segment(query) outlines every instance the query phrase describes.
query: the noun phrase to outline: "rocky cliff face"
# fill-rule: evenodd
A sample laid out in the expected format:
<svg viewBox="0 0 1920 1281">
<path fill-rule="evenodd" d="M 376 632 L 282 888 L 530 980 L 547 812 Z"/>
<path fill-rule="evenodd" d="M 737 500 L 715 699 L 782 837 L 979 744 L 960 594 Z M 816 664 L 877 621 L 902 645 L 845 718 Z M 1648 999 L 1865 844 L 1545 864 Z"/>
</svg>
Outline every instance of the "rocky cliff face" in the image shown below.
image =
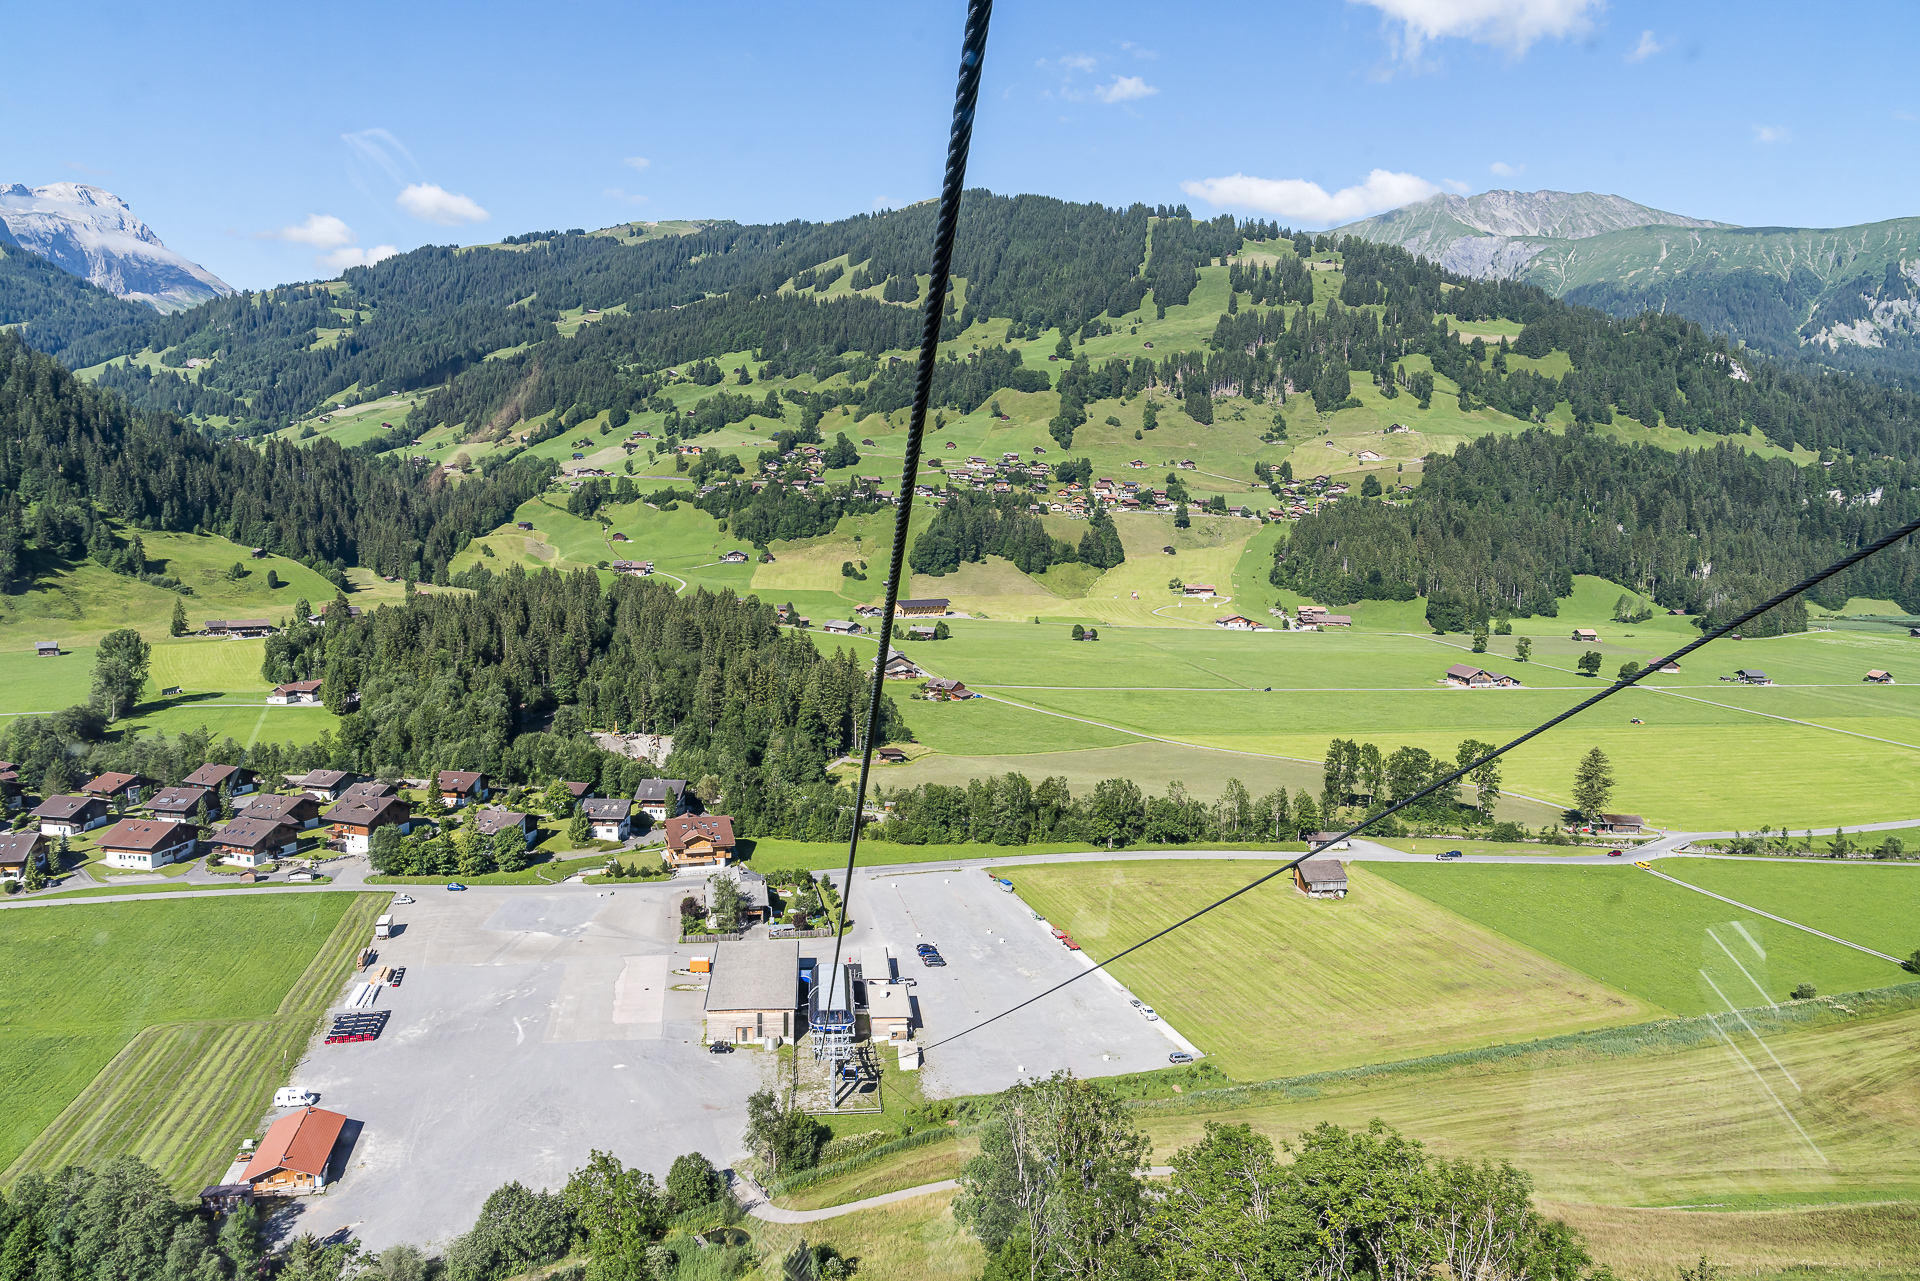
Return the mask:
<svg viewBox="0 0 1920 1281">
<path fill-rule="evenodd" d="M 188 308 L 213 297 L 232 294 L 234 289 L 205 269 L 166 247 L 160 239 L 117 195 L 94 186 L 63 182 L 31 189 L 19 184 L 0 187 L 0 244 L 12 242 L 51 261 L 64 270 L 118 296 L 145 303 L 163 312 Z"/>
</svg>

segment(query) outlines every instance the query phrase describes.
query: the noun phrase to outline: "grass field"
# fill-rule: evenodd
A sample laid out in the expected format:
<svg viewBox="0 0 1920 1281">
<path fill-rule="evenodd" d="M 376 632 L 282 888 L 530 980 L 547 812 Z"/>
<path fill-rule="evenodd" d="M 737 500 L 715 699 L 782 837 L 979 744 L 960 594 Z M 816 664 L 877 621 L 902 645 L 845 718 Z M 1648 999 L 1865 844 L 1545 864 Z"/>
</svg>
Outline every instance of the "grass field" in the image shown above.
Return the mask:
<svg viewBox="0 0 1920 1281">
<path fill-rule="evenodd" d="M 1655 865 L 1666 875 L 1890 955 L 1906 958 L 1920 948 L 1920 865 L 1901 863 L 1797 862 L 1760 862 L 1678 858 L 1661 860 Z"/>
<path fill-rule="evenodd" d="M 1653 1004 L 1523 948 L 1371 873 L 1372 866 L 1350 865 L 1352 891 L 1345 900 L 1307 900 L 1283 877 L 1114 966 L 1114 973 L 1236 1079 L 1255 1079 L 1472 1047 L 1600 1025 L 1638 1022 L 1658 1012 Z M 1254 879 L 1257 869 L 1216 864 L 1131 862 L 1024 867 L 1010 874 L 1022 899 L 1100 958 L 1113 954 L 1180 916 Z"/>
<path fill-rule="evenodd" d="M 1452 865 L 1414 863 L 1367 864 L 1369 871 L 1486 928 L 1670 1013 L 1695 1014 L 1784 1000 L 1803 981 L 1827 993 L 1871 989 L 1900 981 L 1903 973 L 1892 964 L 1749 913 L 1624 866 Z M 1851 884 L 1824 874 L 1834 869 L 1758 863 L 1760 871 L 1798 872 L 1794 904 L 1779 914 L 1795 920 L 1799 911 L 1817 911 L 1831 921 L 1855 900 Z M 1905 869 L 1870 869 L 1896 874 Z"/>
<path fill-rule="evenodd" d="M 0 996 L 0 1018 L 8 1032 L 0 1041 L 0 1156 L 8 1182 L 25 1172 L 131 1151 L 158 1167 L 182 1193 L 216 1176 L 256 1121 L 342 982 L 385 896 L 340 894 L 238 897 L 192 904 L 160 901 L 10 912 L 0 945 L 9 973 L 58 973 L 59 1000 L 30 984 L 12 984 Z"/>
</svg>

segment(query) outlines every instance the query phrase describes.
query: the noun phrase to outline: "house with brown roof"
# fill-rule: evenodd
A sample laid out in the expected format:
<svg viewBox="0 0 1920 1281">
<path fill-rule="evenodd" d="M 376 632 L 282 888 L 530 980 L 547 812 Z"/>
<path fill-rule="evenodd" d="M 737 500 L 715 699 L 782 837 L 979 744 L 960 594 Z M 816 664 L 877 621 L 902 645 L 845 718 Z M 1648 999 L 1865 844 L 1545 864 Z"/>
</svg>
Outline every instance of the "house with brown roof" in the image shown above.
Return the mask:
<svg viewBox="0 0 1920 1281">
<path fill-rule="evenodd" d="M 1868 671 L 1863 679 L 1869 683 L 1894 684 L 1895 680 L 1889 672 L 1877 669 Z"/>
<path fill-rule="evenodd" d="M 110 809 L 105 801 L 95 796 L 56 795 L 47 797 L 32 813 L 39 821 L 40 834 L 55 837 L 71 837 L 111 822 Z"/>
<path fill-rule="evenodd" d="M 29 867 L 36 865 L 44 870 L 47 865 L 47 838 L 35 830 L 12 833 L 0 833 L 0 881 L 25 879 Z"/>
<path fill-rule="evenodd" d="M 446 808 L 453 809 L 471 802 L 486 800 L 490 795 L 484 773 L 465 771 L 440 771 L 437 776 L 436 786 L 441 803 Z"/>
<path fill-rule="evenodd" d="M 136 774 L 108 772 L 99 775 L 82 786 L 81 793 L 107 801 L 111 801 L 117 798 L 128 804 L 138 803 L 140 789 L 151 784 L 152 780 Z"/>
<path fill-rule="evenodd" d="M 209 635 L 233 638 L 259 638 L 269 636 L 276 630 L 269 619 L 255 619 L 225 620 L 207 620 L 204 630 Z"/>
<path fill-rule="evenodd" d="M 209 799 L 214 795 L 209 789 L 185 785 L 160 789 L 147 801 L 147 807 L 155 818 L 175 822 L 184 822 L 190 819 L 196 808 L 207 802 L 210 813 L 217 804 Z"/>
<path fill-rule="evenodd" d="M 1520 681 L 1514 677 L 1465 664 L 1454 664 L 1448 668 L 1445 677 L 1447 683 L 1456 687 L 1476 689 L 1499 688 L 1515 688 L 1520 686 Z"/>
<path fill-rule="evenodd" d="M 730 860 L 735 850 L 735 839 L 730 816 L 679 815 L 665 819 L 665 826 L 668 861 L 675 866 L 723 866 Z"/>
<path fill-rule="evenodd" d="M 926 673 L 905 655 L 896 649 L 890 649 L 884 672 L 884 679 L 907 680 L 925 679 Z"/>
<path fill-rule="evenodd" d="M 16 771 L 8 767 L 0 769 L 0 808 L 9 811 L 20 808 L 24 802 L 24 794 Z"/>
<path fill-rule="evenodd" d="M 596 840 L 623 842 L 630 837 L 632 830 L 631 818 L 633 803 L 625 799 L 609 798 L 605 799 L 590 799 L 582 802 L 581 807 L 588 821 L 592 837 Z"/>
<path fill-rule="evenodd" d="M 321 693 L 323 682 L 319 680 L 303 680 L 276 686 L 266 699 L 267 703 L 273 705 L 317 705 L 322 702 Z"/>
<path fill-rule="evenodd" d="M 1571 634 L 1571 640 L 1585 642 L 1598 642 L 1597 630 L 1591 629 L 1574 629 Z"/>
<path fill-rule="evenodd" d="M 248 797 L 244 804 L 235 805 L 237 816 L 284 822 L 297 829 L 308 829 L 317 825 L 321 811 L 319 802 L 310 794 L 283 795 L 264 793 Z"/>
<path fill-rule="evenodd" d="M 206 788 L 213 791 L 225 790 L 231 796 L 239 796 L 252 792 L 258 785 L 258 776 L 255 771 L 241 767 L 208 762 L 186 776 L 183 782 L 188 785 Z"/>
<path fill-rule="evenodd" d="M 1264 626 L 1254 620 L 1237 615 L 1215 619 L 1215 625 L 1224 629 L 1235 630 L 1261 630 Z"/>
<path fill-rule="evenodd" d="M 289 824 L 268 819 L 236 818 L 215 830 L 209 842 L 211 860 L 242 867 L 255 868 L 298 853 L 298 831 Z"/>
<path fill-rule="evenodd" d="M 399 795 L 398 789 L 394 785 L 376 780 L 368 780 L 352 784 L 341 794 L 340 801 L 374 801 Z"/>
<path fill-rule="evenodd" d="M 398 795 L 372 798 L 343 798 L 322 815 L 323 821 L 330 825 L 332 837 L 347 853 L 365 853 L 369 851 L 373 833 L 383 826 L 397 826 L 402 836 L 410 832 L 413 821 L 410 805 Z"/>
<path fill-rule="evenodd" d="M 1601 814 L 1591 826 L 1595 834 L 1622 835 L 1635 835 L 1640 833 L 1644 826 L 1643 817 L 1639 815 L 1623 814 Z"/>
<path fill-rule="evenodd" d="M 98 841 L 105 864 L 114 867 L 148 871 L 193 856 L 197 842 L 197 831 L 191 825 L 164 821 L 123 819 L 101 835 Z"/>
<path fill-rule="evenodd" d="M 279 1118 L 273 1123 L 240 1178 L 257 1194 L 301 1195 L 320 1192 L 326 1187 L 329 1164 L 334 1148 L 347 1122 L 345 1115 L 310 1107 Z"/>
<path fill-rule="evenodd" d="M 908 761 L 908 757 L 904 750 L 898 747 L 890 746 L 883 746 L 876 749 L 875 756 L 883 762 L 891 764 L 903 764 Z"/>
<path fill-rule="evenodd" d="M 539 831 L 537 824 L 529 815 L 500 808 L 485 808 L 477 811 L 473 818 L 474 829 L 482 837 L 491 841 L 500 831 L 513 830 L 519 833 L 524 844 L 531 844 L 538 839 Z"/>
<path fill-rule="evenodd" d="M 299 785 L 318 801 L 329 803 L 339 800 L 350 786 L 366 780 L 364 775 L 342 771 L 326 770 L 314 770 L 305 776 Z"/>
<path fill-rule="evenodd" d="M 1210 597 L 1216 594 L 1215 585 L 1203 583 L 1188 583 L 1181 586 L 1184 596 Z"/>
<path fill-rule="evenodd" d="M 36 657 L 58 656 L 62 653 L 57 642 L 48 641 L 35 642 Z M 1920 634 L 1919 630 L 1914 634 Z"/>
<path fill-rule="evenodd" d="M 929 698 L 937 701 L 944 700 L 958 701 L 976 697 L 973 691 L 969 690 L 961 681 L 954 679 L 934 678 L 927 681 L 927 692 Z"/>
</svg>

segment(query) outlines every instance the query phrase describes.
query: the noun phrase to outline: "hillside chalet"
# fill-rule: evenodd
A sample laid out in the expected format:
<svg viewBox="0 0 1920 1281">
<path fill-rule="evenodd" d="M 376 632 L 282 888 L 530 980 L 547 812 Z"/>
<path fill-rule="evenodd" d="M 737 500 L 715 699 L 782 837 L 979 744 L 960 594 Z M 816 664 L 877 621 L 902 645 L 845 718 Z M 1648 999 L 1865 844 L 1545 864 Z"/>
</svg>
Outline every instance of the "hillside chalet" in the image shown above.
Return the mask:
<svg viewBox="0 0 1920 1281">
<path fill-rule="evenodd" d="M 271 635 L 277 630 L 268 619 L 241 619 L 237 620 L 207 620 L 203 630 L 209 635 L 245 639 L 263 638 Z"/>
<path fill-rule="evenodd" d="M 99 775 L 82 786 L 81 793 L 109 802 L 118 799 L 128 804 L 137 804 L 140 790 L 153 781 L 137 774 L 107 772 Z"/>
<path fill-rule="evenodd" d="M 1571 634 L 1571 639 L 1578 642 L 1598 642 L 1597 630 L 1592 629 L 1574 629 Z"/>
<path fill-rule="evenodd" d="M 1755 685 L 1770 685 L 1772 682 L 1769 676 L 1763 671 L 1759 669 L 1737 669 L 1734 679 L 1740 683 Z"/>
<path fill-rule="evenodd" d="M 685 796 L 687 780 L 654 778 L 641 780 L 637 787 L 633 798 L 637 808 L 657 822 L 663 822 L 682 813 L 686 809 Z"/>
<path fill-rule="evenodd" d="M 24 881 L 30 866 L 37 866 L 44 870 L 47 866 L 47 839 L 40 833 L 32 830 L 12 833 L 0 833 L 0 881 Z"/>
<path fill-rule="evenodd" d="M 98 843 L 105 863 L 111 867 L 150 871 L 193 855 L 197 841 L 197 831 L 192 825 L 161 821 L 123 819 L 100 836 Z"/>
<path fill-rule="evenodd" d="M 924 680 L 927 674 L 902 653 L 895 649 L 890 649 L 889 654 L 884 670 L 885 679 L 904 680 Z"/>
<path fill-rule="evenodd" d="M 342 771 L 326 770 L 314 770 L 300 780 L 300 786 L 317 801 L 329 803 L 339 800 L 350 787 L 365 780 L 366 776 Z"/>
<path fill-rule="evenodd" d="M 978 696 L 960 681 L 955 679 L 934 678 L 927 681 L 926 685 L 928 698 L 937 701 L 960 701 Z"/>
<path fill-rule="evenodd" d="M 1868 671 L 1862 679 L 1867 682 L 1890 685 L 1896 683 L 1890 672 L 1877 669 Z"/>
<path fill-rule="evenodd" d="M 444 808 L 453 809 L 472 802 L 487 799 L 490 794 L 484 773 L 464 771 L 440 771 L 437 776 L 437 792 Z"/>
<path fill-rule="evenodd" d="M 39 833 L 53 837 L 73 837 L 111 821 L 110 811 L 106 802 L 97 797 L 68 795 L 54 795 L 46 798 L 31 814 L 39 821 Z"/>
<path fill-rule="evenodd" d="M 265 701 L 272 705 L 317 705 L 321 703 L 322 680 L 303 680 L 276 686 Z"/>
<path fill-rule="evenodd" d="M 176 822 L 186 822 L 202 804 L 209 804 L 209 809 L 214 807 L 208 800 L 214 794 L 205 788 L 182 785 L 159 790 L 147 803 L 147 807 L 155 818 Z"/>
<path fill-rule="evenodd" d="M 311 794 L 302 793 L 294 795 L 264 794 L 249 797 L 244 804 L 236 807 L 237 816 L 283 822 L 297 829 L 307 829 L 318 825 L 321 805 Z"/>
<path fill-rule="evenodd" d="M 346 853 L 367 853 L 370 849 L 372 836 L 380 827 L 397 826 L 402 836 L 410 832 L 413 821 L 409 804 L 397 796 L 375 798 L 344 798 L 327 810 L 322 818 L 330 827 L 332 837 Z"/>
<path fill-rule="evenodd" d="M 225 791 L 231 796 L 239 796 L 252 792 L 258 785 L 258 776 L 255 771 L 241 767 L 221 764 L 207 763 L 187 775 L 183 782 L 189 785 L 206 788 L 213 791 Z"/>
<path fill-rule="evenodd" d="M 1233 630 L 1265 630 L 1264 626 L 1251 619 L 1237 615 L 1215 619 L 1215 625 L 1224 629 Z"/>
<path fill-rule="evenodd" d="M 674 867 L 705 866 L 723 866 L 732 858 L 735 848 L 735 839 L 730 816 L 721 815 L 709 816 L 683 815 L 669 818 L 665 821 L 667 860 Z"/>
<path fill-rule="evenodd" d="M 632 832 L 631 816 L 634 802 L 622 799 L 591 799 L 583 802 L 581 808 L 588 821 L 592 839 L 624 843 Z"/>
<path fill-rule="evenodd" d="M 283 857 L 289 857 L 298 852 L 298 832 L 288 823 L 266 819 L 236 818 L 215 830 L 210 840 L 211 858 L 215 861 L 248 868 L 260 867 Z"/>
<path fill-rule="evenodd" d="M 1642 816 L 1626 814 L 1601 814 L 1591 826 L 1594 834 L 1617 835 L 1636 835 L 1642 832 L 1644 825 Z"/>
<path fill-rule="evenodd" d="M 531 844 L 538 839 L 539 831 L 537 824 L 529 815 L 501 808 L 487 808 L 478 811 L 474 816 L 473 825 L 478 834 L 490 841 L 502 831 L 516 831 L 524 844 Z"/>
</svg>

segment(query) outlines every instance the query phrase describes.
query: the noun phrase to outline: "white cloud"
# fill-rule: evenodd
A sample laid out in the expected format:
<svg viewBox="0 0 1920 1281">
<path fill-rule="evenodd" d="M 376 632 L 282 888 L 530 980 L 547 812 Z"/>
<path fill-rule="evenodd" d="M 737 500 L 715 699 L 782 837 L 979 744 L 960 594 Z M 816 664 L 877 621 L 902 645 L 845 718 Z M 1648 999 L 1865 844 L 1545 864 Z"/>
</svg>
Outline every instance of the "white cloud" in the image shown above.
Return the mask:
<svg viewBox="0 0 1920 1281">
<path fill-rule="evenodd" d="M 445 226 L 454 226 L 485 221 L 490 217 L 487 211 L 467 196 L 448 192 L 436 184 L 418 183 L 406 186 L 396 199 L 400 207 L 417 219 Z"/>
<path fill-rule="evenodd" d="M 1094 94 L 1104 103 L 1111 104 L 1145 98 L 1157 94 L 1158 89 L 1145 83 L 1142 77 L 1134 76 L 1116 76 L 1111 84 L 1094 88 Z"/>
<path fill-rule="evenodd" d="M 1635 63 L 1643 61 L 1663 51 L 1665 47 L 1656 40 L 1653 31 L 1649 29 L 1642 32 L 1636 47 L 1626 55 L 1626 61 Z"/>
<path fill-rule="evenodd" d="M 332 252 L 318 256 L 315 260 L 317 264 L 338 273 L 355 266 L 370 266 L 383 259 L 399 254 L 398 247 L 391 245 L 381 245 L 370 249 L 351 247 L 337 249 Z"/>
<path fill-rule="evenodd" d="M 1444 178 L 1440 181 L 1442 186 L 1458 195 L 1467 195 L 1471 190 L 1471 185 L 1461 180 L 1450 178 Z"/>
<path fill-rule="evenodd" d="M 651 162 L 649 158 L 638 156 L 632 156 L 623 159 L 621 163 L 626 166 L 643 171 L 650 167 Z"/>
<path fill-rule="evenodd" d="M 1490 172 L 1497 176 L 1504 177 L 1514 177 L 1526 169 L 1526 164 L 1510 165 L 1502 161 L 1495 161 L 1489 165 Z"/>
<path fill-rule="evenodd" d="M 1580 34 L 1590 27 L 1592 14 L 1603 7 L 1603 0 L 1348 0 L 1377 8 L 1389 19 L 1401 25 L 1396 40 L 1399 52 L 1410 61 L 1416 60 L 1426 44 L 1441 38 L 1463 38 L 1521 55 L 1538 40 Z"/>
<path fill-rule="evenodd" d="M 1096 65 L 1096 60 L 1093 56 L 1085 54 L 1074 54 L 1063 56 L 1056 60 L 1056 64 L 1063 67 L 1084 71 L 1092 71 Z M 1046 65 L 1044 58 L 1039 65 Z"/>
<path fill-rule="evenodd" d="M 1768 145 L 1780 142 L 1791 141 L 1792 136 L 1789 130 L 1780 126 L 1761 125 L 1755 124 L 1753 128 L 1754 140 L 1759 143 Z"/>
<path fill-rule="evenodd" d="M 1374 169 L 1364 182 L 1330 194 L 1316 183 L 1295 179 L 1276 180 L 1238 175 L 1182 183 L 1183 192 L 1212 204 L 1249 208 L 1314 225 L 1332 225 L 1353 220 L 1433 196 L 1442 188 L 1416 175 Z"/>
<path fill-rule="evenodd" d="M 271 238 L 310 245 L 317 249 L 328 250 L 352 243 L 356 238 L 355 233 L 343 220 L 330 215 L 310 214 L 304 223 L 283 227 L 277 231 L 260 233 L 261 238 Z"/>
<path fill-rule="evenodd" d="M 1119 47 L 1124 51 L 1137 58 L 1148 59 L 1157 59 L 1156 51 L 1138 45 L 1131 41 L 1121 41 Z"/>
</svg>

